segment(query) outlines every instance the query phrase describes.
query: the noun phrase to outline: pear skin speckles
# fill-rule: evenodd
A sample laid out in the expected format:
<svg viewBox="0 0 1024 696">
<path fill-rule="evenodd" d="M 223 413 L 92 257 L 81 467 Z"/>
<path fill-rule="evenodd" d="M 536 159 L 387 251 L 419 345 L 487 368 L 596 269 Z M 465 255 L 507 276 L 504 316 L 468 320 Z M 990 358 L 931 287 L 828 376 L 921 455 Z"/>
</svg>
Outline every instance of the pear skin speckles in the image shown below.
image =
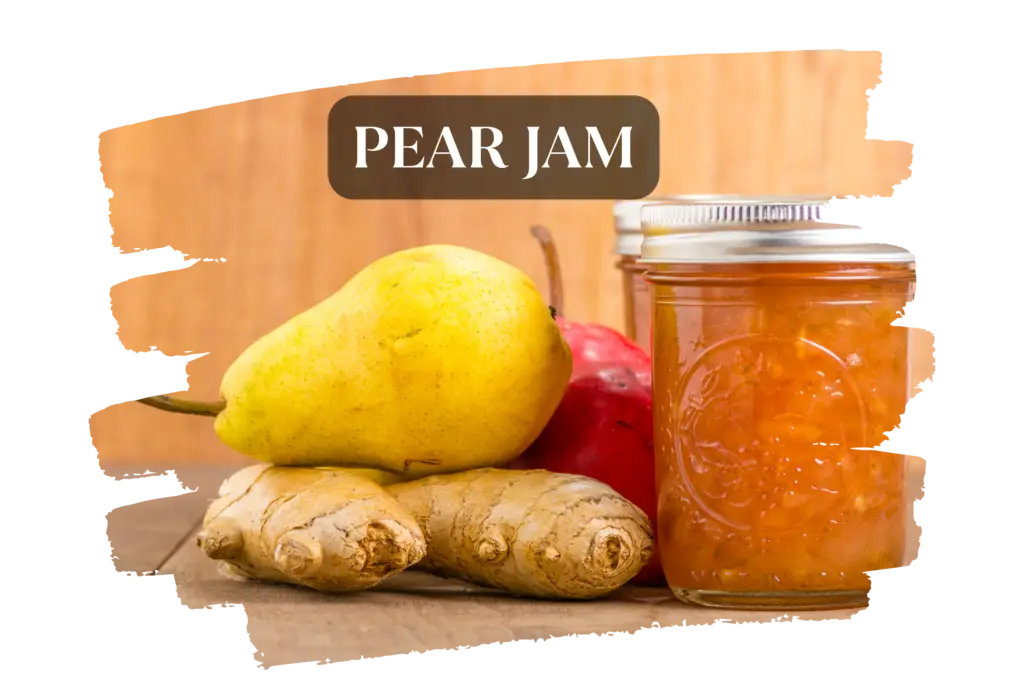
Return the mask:
<svg viewBox="0 0 1024 696">
<path fill-rule="evenodd" d="M 501 464 L 516 458 L 539 435 L 563 396 L 572 370 L 572 355 L 547 305 L 528 276 L 505 262 L 466 248 L 434 245 L 398 252 L 368 265 L 338 292 L 253 343 L 226 372 L 221 390 L 228 407 L 215 420 L 216 433 L 227 445 L 258 460 L 280 464 L 364 464 L 404 474 L 433 474 Z"/>
</svg>

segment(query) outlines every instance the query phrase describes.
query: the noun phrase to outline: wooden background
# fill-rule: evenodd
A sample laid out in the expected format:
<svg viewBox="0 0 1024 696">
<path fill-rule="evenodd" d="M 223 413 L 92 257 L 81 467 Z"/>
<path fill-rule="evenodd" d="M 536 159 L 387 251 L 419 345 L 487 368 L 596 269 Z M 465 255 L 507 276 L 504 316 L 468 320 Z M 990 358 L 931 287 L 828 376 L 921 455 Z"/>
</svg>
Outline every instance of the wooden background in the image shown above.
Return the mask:
<svg viewBox="0 0 1024 696">
<path fill-rule="evenodd" d="M 662 127 L 661 179 L 656 194 L 717 193 L 766 194 L 891 195 L 894 185 L 910 176 L 911 144 L 865 140 L 868 91 L 880 82 L 880 53 L 827 51 L 647 58 L 496 69 L 402 79 L 289 94 L 153 120 L 103 133 L 100 140 L 101 171 L 110 190 L 113 243 L 124 252 L 170 246 L 196 258 L 226 258 L 226 263 L 201 262 L 186 270 L 131 280 L 112 289 L 112 306 L 124 347 L 140 352 L 156 346 L 166 354 L 211 353 L 189 364 L 191 397 L 215 400 L 222 372 L 251 341 L 337 290 L 352 275 L 374 259 L 408 246 L 441 242 L 470 246 L 519 266 L 545 288 L 543 261 L 527 229 L 533 223 L 547 224 L 555 234 L 564 265 L 567 315 L 622 327 L 621 285 L 610 251 L 613 238 L 611 202 L 393 201 L 346 201 L 331 190 L 326 175 L 326 117 L 332 104 L 349 94 L 640 94 L 658 106 Z M 151 469 L 244 461 L 216 440 L 210 420 L 162 413 L 128 402 L 95 414 L 91 428 L 103 467 Z"/>
</svg>

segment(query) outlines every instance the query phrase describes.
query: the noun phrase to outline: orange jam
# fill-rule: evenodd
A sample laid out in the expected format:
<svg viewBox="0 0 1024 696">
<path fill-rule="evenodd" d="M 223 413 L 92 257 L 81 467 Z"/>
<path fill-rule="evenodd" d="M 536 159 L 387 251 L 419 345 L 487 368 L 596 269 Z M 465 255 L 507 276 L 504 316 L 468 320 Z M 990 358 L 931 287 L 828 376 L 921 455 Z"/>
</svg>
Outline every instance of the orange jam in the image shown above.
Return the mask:
<svg viewBox="0 0 1024 696">
<path fill-rule="evenodd" d="M 616 266 L 621 270 L 623 279 L 623 293 L 627 336 L 635 342 L 648 353 L 650 353 L 650 313 L 649 290 L 643 276 L 644 267 L 638 264 L 636 256 L 623 256 Z"/>
<path fill-rule="evenodd" d="M 910 396 L 907 329 L 892 326 L 913 294 L 915 278 L 913 263 L 730 263 L 697 264 L 660 263 L 647 267 L 652 295 L 654 419 L 658 491 L 658 539 L 667 582 L 682 600 L 710 606 L 790 607 L 863 606 L 870 583 L 864 572 L 902 565 L 907 530 L 904 456 L 859 449 L 877 447 L 898 424 Z"/>
</svg>

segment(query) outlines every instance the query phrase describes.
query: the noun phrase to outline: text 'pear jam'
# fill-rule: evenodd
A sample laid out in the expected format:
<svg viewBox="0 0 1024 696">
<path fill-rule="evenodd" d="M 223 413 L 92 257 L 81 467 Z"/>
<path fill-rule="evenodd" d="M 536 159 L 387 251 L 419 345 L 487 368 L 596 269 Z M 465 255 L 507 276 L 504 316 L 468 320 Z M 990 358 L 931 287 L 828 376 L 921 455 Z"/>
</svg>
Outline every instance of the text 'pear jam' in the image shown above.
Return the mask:
<svg viewBox="0 0 1024 696">
<path fill-rule="evenodd" d="M 857 229 L 820 222 L 821 201 L 756 200 L 655 204 L 642 207 L 644 235 L 642 258 L 650 285 L 659 543 L 666 577 L 677 598 L 705 606 L 764 608 L 836 608 L 866 605 L 870 583 L 864 572 L 902 565 L 907 532 L 905 456 L 873 451 L 899 423 L 909 397 L 909 329 L 891 326 L 914 295 L 914 257 L 903 248 L 857 242 Z"/>
</svg>

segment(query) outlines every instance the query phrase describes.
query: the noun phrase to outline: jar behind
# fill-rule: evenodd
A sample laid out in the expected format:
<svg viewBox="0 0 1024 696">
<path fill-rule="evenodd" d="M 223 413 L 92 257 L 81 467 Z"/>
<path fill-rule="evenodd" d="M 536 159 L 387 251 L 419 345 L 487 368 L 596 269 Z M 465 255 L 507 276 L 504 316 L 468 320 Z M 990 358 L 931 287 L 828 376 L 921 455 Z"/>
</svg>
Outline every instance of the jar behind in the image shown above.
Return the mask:
<svg viewBox="0 0 1024 696">
<path fill-rule="evenodd" d="M 667 580 L 679 599 L 700 605 L 757 608 L 834 608 L 866 605 L 869 581 L 863 572 L 901 565 L 906 537 L 905 457 L 860 449 L 878 446 L 898 423 L 910 395 L 907 329 L 890 326 L 913 296 L 915 279 L 913 256 L 900 248 L 843 241 L 852 228 L 822 224 L 817 202 L 754 201 L 728 204 L 658 204 L 644 208 L 643 260 L 651 284 L 659 542 Z"/>
<path fill-rule="evenodd" d="M 640 262 L 641 248 L 643 237 L 640 212 L 643 206 L 661 202 L 715 201 L 740 200 L 735 196 L 679 195 L 634 200 L 617 201 L 613 208 L 615 222 L 616 240 L 613 252 L 619 257 L 616 266 L 622 274 L 626 335 L 649 354 L 651 345 L 649 288 L 643 277 L 644 268 Z"/>
</svg>

